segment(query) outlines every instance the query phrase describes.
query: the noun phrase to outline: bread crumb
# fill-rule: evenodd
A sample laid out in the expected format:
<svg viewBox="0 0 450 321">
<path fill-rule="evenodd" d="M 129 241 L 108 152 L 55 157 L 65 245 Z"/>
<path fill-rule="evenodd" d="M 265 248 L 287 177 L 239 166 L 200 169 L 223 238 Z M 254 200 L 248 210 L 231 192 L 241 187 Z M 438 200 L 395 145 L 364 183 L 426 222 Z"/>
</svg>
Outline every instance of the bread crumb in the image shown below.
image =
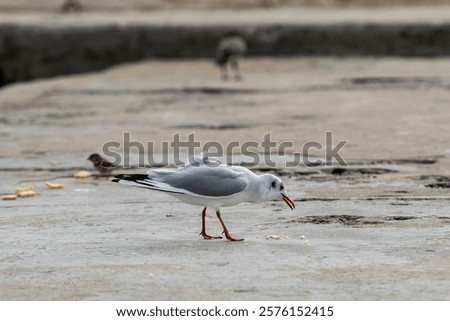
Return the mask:
<svg viewBox="0 0 450 321">
<path fill-rule="evenodd" d="M 17 196 L 14 194 L 10 194 L 12 195 L 4 195 L 2 196 L 2 200 L 16 200 Z"/>
<path fill-rule="evenodd" d="M 87 178 L 91 177 L 91 173 L 87 171 L 83 171 L 85 170 L 81 171 L 80 171 L 74 174 L 74 178 L 78 178 L 80 179 Z"/>
<path fill-rule="evenodd" d="M 55 183 L 47 182 L 46 184 L 49 189 L 60 189 L 64 188 L 64 185 L 63 184 Z"/>
<path fill-rule="evenodd" d="M 22 198 L 27 197 L 34 197 L 37 193 L 35 191 L 31 190 L 25 190 L 23 191 L 18 192 L 20 193 L 16 193 L 17 196 Z"/>
<path fill-rule="evenodd" d="M 18 197 L 19 193 L 28 191 L 32 191 L 33 190 L 33 186 L 26 186 L 24 187 L 18 187 L 15 189 L 15 193 Z"/>
</svg>

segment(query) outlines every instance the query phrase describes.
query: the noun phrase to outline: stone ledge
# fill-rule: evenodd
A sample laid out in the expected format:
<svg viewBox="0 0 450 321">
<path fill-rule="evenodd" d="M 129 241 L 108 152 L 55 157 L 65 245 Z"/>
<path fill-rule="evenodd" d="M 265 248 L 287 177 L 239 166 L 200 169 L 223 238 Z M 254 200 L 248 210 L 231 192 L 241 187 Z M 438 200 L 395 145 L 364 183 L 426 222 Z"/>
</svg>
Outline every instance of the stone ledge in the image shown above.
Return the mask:
<svg viewBox="0 0 450 321">
<path fill-rule="evenodd" d="M 254 12 L 243 13 L 210 13 L 218 18 L 215 23 L 206 15 L 203 21 L 198 13 L 171 16 L 166 13 L 134 15 L 129 13 L 119 17 L 87 14 L 66 16 L 50 15 L 18 16 L 16 20 L 10 15 L 0 15 L 0 86 L 13 82 L 100 70 L 116 64 L 147 59 L 174 59 L 212 57 L 219 39 L 230 33 L 239 33 L 247 40 L 250 56 L 316 55 L 323 56 L 390 56 L 425 57 L 446 56 L 450 55 L 450 22 L 434 12 L 426 19 L 427 15 L 412 15 L 410 20 L 398 13 L 386 12 L 387 18 L 377 11 L 372 18 L 363 19 L 367 13 L 353 10 L 345 15 L 341 11 L 318 14 L 316 23 L 304 12 L 300 12 L 275 11 L 273 15 L 263 12 L 260 17 Z"/>
</svg>

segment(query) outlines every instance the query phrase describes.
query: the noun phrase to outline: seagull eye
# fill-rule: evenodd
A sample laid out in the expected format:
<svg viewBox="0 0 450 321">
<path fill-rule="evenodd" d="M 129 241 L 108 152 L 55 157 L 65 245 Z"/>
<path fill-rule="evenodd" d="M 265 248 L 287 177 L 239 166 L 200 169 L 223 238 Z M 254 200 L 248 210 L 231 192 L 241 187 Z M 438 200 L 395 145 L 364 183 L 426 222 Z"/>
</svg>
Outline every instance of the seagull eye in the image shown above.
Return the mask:
<svg viewBox="0 0 450 321">
<path fill-rule="evenodd" d="M 271 187 L 274 188 L 275 188 L 276 184 L 276 182 L 274 181 L 271 183 Z"/>
<path fill-rule="evenodd" d="M 280 187 L 280 190 L 283 190 L 284 188 L 284 186 L 282 184 Z"/>
</svg>

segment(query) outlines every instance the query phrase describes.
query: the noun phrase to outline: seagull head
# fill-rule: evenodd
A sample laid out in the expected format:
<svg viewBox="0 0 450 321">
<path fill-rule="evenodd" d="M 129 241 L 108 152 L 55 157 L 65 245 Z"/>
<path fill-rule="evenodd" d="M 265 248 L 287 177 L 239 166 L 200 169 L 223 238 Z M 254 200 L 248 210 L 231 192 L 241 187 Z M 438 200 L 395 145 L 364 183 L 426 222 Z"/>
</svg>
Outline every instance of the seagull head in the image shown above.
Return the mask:
<svg viewBox="0 0 450 321">
<path fill-rule="evenodd" d="M 269 174 L 261 175 L 261 180 L 264 182 L 260 186 L 261 189 L 260 192 L 263 196 L 265 200 L 276 200 L 281 199 L 293 210 L 295 206 L 294 202 L 288 197 L 283 181 L 279 178 L 273 175 Z"/>
</svg>

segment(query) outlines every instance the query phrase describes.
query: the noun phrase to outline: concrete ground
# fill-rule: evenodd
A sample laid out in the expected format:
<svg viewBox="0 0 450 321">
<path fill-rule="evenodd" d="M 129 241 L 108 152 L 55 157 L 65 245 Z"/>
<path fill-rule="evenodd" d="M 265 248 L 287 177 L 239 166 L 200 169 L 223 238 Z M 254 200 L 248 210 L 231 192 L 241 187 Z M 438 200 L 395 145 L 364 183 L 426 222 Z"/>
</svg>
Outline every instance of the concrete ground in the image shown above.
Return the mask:
<svg viewBox="0 0 450 321">
<path fill-rule="evenodd" d="M 0 202 L 0 300 L 450 300 L 450 222 L 448 193 L 450 152 L 449 137 L 450 59 L 268 58 L 245 60 L 242 64 L 243 81 L 223 81 L 210 60 L 151 61 L 115 67 L 104 72 L 10 85 L 0 90 L 0 194 L 10 194 L 18 186 L 33 185 L 38 194 L 34 197 Z M 335 145 L 339 140 L 349 140 L 340 153 L 349 166 L 268 168 L 261 164 L 254 171 L 269 171 L 281 177 L 298 208 L 291 212 L 282 202 L 250 203 L 222 209 L 223 218 L 232 234 L 246 240 L 240 243 L 217 240 L 205 241 L 200 236 L 201 208 L 184 204 L 164 194 L 121 186 L 106 179 L 73 179 L 72 174 L 81 169 L 93 170 L 86 159 L 91 152 L 100 152 L 105 141 L 123 141 L 123 133 L 129 132 L 133 141 L 154 142 L 156 154 L 160 154 L 162 141 L 172 141 L 177 132 L 184 140 L 191 132 L 203 144 L 213 140 L 225 145 L 233 141 L 261 141 L 268 131 L 277 142 L 293 142 L 294 148 L 288 152 L 299 151 L 309 141 L 325 142 L 325 131 L 332 131 Z M 206 221 L 210 235 L 219 235 L 222 231 L 212 212 Z M 64 189 L 50 190 L 44 184 L 49 181 L 65 184 Z M 117 169 L 116 173 L 145 172 L 146 169 Z M 318 157 L 324 156 L 323 151 L 314 151 Z"/>
</svg>

